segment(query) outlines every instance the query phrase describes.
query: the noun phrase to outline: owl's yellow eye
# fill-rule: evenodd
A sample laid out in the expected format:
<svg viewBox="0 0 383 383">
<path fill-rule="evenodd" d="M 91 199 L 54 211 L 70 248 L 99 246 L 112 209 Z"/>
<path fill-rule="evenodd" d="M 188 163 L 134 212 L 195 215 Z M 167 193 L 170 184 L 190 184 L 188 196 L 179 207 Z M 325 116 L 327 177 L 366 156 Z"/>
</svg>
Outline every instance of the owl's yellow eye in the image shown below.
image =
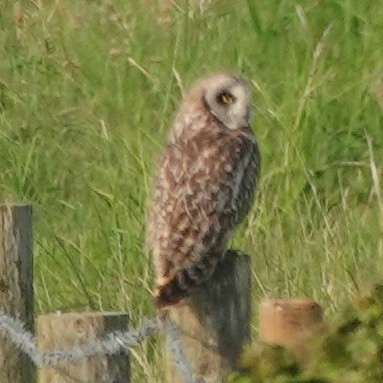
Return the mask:
<svg viewBox="0 0 383 383">
<path fill-rule="evenodd" d="M 229 104 L 233 103 L 234 99 L 234 98 L 231 94 L 227 93 L 221 93 L 218 97 L 218 102 L 222 104 Z"/>
</svg>

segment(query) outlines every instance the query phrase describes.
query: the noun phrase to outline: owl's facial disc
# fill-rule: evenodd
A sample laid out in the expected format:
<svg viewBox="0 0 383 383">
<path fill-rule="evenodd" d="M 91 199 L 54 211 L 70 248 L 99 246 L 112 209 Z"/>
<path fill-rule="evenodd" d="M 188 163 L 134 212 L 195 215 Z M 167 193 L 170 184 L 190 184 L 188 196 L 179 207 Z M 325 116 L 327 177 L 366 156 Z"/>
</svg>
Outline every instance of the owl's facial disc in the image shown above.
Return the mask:
<svg viewBox="0 0 383 383">
<path fill-rule="evenodd" d="M 249 121 L 251 105 L 250 94 L 245 82 L 240 78 L 232 76 L 223 76 L 212 83 L 205 89 L 205 100 L 209 110 L 226 128 L 233 130 L 249 126 Z"/>
</svg>

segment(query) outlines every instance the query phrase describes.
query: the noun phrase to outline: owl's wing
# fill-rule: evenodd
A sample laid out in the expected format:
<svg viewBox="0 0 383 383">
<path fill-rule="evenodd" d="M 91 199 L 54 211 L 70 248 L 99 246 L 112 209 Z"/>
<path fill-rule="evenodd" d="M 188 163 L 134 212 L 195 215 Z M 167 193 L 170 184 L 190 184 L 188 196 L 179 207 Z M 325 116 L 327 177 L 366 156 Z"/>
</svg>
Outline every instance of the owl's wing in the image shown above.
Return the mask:
<svg viewBox="0 0 383 383">
<path fill-rule="evenodd" d="M 228 237 L 235 226 L 248 210 L 252 199 L 257 174 L 259 154 L 254 139 L 247 136 L 241 136 L 236 139 L 222 137 L 211 142 L 194 142 L 189 147 L 172 145 L 165 151 L 158 174 L 154 200 L 149 221 L 149 236 L 157 269 L 157 305 L 162 306 L 177 302 L 187 294 L 193 286 L 200 284 L 210 276 L 225 251 Z"/>
</svg>

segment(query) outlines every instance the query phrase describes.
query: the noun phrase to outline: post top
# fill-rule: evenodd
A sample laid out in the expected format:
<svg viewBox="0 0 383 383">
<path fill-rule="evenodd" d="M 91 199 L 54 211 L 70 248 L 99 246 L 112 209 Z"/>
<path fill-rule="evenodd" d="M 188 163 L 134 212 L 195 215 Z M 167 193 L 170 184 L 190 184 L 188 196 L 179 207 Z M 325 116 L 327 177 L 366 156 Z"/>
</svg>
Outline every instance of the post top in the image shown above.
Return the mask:
<svg viewBox="0 0 383 383">
<path fill-rule="evenodd" d="M 62 312 L 58 310 L 59 311 L 53 312 L 55 313 L 42 314 L 38 316 L 47 318 L 50 317 L 54 317 L 69 318 L 67 319 L 80 317 L 83 318 L 87 318 L 108 317 L 119 316 L 121 317 L 126 316 L 127 318 L 128 314 L 125 312 L 101 312 L 103 311 L 97 312 L 90 312 L 92 311 L 84 312 Z"/>
</svg>

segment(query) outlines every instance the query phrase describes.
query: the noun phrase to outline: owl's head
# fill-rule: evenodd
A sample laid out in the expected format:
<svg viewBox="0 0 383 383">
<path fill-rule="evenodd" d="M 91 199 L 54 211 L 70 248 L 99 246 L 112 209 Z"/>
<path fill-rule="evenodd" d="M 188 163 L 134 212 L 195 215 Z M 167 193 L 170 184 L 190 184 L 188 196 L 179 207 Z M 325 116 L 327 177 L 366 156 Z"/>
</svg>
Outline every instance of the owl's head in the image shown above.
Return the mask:
<svg viewBox="0 0 383 383">
<path fill-rule="evenodd" d="M 209 112 L 229 129 L 232 130 L 249 126 L 249 121 L 251 109 L 251 96 L 246 81 L 237 75 L 228 73 L 220 73 L 204 78 L 199 85 L 201 87 L 203 100 Z"/>
</svg>

